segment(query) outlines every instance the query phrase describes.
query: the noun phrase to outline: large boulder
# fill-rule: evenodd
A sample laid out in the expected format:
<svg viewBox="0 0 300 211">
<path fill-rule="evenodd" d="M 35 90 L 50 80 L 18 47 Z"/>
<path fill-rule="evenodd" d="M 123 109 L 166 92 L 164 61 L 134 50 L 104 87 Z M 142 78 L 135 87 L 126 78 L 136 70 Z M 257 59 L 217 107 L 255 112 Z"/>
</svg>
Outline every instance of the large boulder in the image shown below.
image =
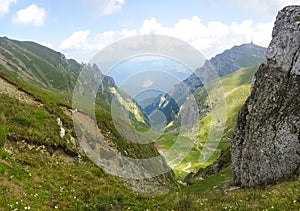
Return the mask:
<svg viewBox="0 0 300 211">
<path fill-rule="evenodd" d="M 272 39 L 267 52 L 267 63 L 261 65 L 255 76 L 254 84 L 252 86 L 251 94 L 242 108 L 239 114 L 231 148 L 232 159 L 233 183 L 246 187 L 270 184 L 282 178 L 299 173 L 300 161 L 300 6 L 288 6 L 278 13 L 272 35 Z"/>
</svg>

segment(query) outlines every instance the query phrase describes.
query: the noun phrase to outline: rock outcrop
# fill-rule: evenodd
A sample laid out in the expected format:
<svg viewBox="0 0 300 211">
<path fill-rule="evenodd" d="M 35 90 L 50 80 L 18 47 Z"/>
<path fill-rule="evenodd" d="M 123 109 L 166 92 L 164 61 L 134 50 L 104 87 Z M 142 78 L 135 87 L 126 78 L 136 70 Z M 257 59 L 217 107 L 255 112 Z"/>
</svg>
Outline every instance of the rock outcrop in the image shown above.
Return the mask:
<svg viewBox="0 0 300 211">
<path fill-rule="evenodd" d="M 267 52 L 267 63 L 261 65 L 255 76 L 254 83 L 252 87 L 251 94 L 242 108 L 239 114 L 231 148 L 232 160 L 233 179 L 234 183 L 246 187 L 261 185 L 265 185 L 300 172 L 300 89 L 300 6 L 288 6 L 278 13 L 272 35 L 272 39 Z"/>
</svg>

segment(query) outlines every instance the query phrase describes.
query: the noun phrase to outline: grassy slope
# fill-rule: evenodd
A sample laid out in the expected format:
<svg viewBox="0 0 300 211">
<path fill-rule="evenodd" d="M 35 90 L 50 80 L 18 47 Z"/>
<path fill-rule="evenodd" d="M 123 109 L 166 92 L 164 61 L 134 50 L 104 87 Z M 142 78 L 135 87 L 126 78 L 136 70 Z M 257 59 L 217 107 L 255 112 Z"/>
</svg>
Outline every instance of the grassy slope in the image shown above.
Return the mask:
<svg viewBox="0 0 300 211">
<path fill-rule="evenodd" d="M 250 189 L 228 192 L 228 185 L 231 175 L 229 168 L 217 174 L 210 176 L 204 180 L 194 180 L 192 186 L 176 189 L 167 195 L 159 196 L 148 196 L 134 193 L 122 184 L 120 180 L 105 173 L 84 157 L 78 156 L 77 150 L 64 139 L 58 138 L 59 129 L 55 120 L 58 116 L 62 118 L 66 128 L 71 130 L 71 121 L 61 110 L 57 105 L 70 103 L 71 95 L 59 93 L 55 90 L 40 89 L 38 85 L 30 85 L 16 79 L 14 75 L 10 75 L 10 81 L 16 82 L 17 86 L 33 94 L 44 103 L 44 107 L 40 108 L 23 104 L 16 100 L 0 95 L 0 143 L 4 136 L 18 138 L 19 142 L 9 141 L 0 149 L 0 210 L 24 210 L 29 208 L 33 210 L 49 210 L 55 208 L 59 210 L 125 210 L 129 208 L 133 210 L 245 210 L 299 210 L 300 206 L 299 192 L 300 188 L 300 182 L 298 178 L 293 178 L 289 181 L 284 181 L 274 186 L 270 186 L 265 189 Z M 241 85 L 249 82 L 251 71 L 246 72 L 242 70 L 232 78 L 228 76 L 222 80 L 226 92 L 228 93 L 227 102 L 231 102 L 228 112 L 233 115 L 227 119 L 227 132 L 224 136 L 222 148 L 228 148 L 227 139 L 231 136 L 236 114 L 243 98 L 236 98 L 239 91 L 245 99 L 249 85 L 243 86 Z M 99 109 L 98 115 L 109 119 L 107 105 L 103 104 Z M 165 144 L 171 146 L 174 135 L 167 135 Z M 109 121 L 98 121 L 98 124 L 103 124 L 103 129 L 110 129 Z M 22 139 L 32 140 L 32 143 L 22 142 Z M 64 149 L 75 153 L 65 154 Z M 232 89 L 240 85 L 239 89 Z M 120 147 L 127 147 L 125 144 Z"/>
<path fill-rule="evenodd" d="M 0 180 L 2 181 L 0 187 L 0 210 L 13 210 L 16 208 L 23 210 L 29 207 L 34 208 L 34 210 L 44 210 L 57 207 L 61 210 L 80 210 L 84 209 L 93 210 L 102 210 L 107 208 L 123 206 L 144 208 L 154 206 L 155 201 L 148 202 L 147 198 L 135 193 L 130 190 L 117 178 L 106 174 L 85 157 L 80 155 L 77 145 L 68 142 L 72 133 L 72 127 L 68 125 L 67 116 L 63 116 L 64 127 L 69 126 L 69 130 L 66 137 L 62 138 L 58 137 L 59 129 L 56 119 L 60 113 L 54 112 L 60 110 L 54 102 L 51 111 L 48 111 L 46 107 L 39 107 L 22 103 L 17 100 L 0 94 L 0 120 L 1 130 L 8 138 L 7 143 L 0 150 Z M 116 131 L 111 131 L 113 139 L 120 149 L 130 149 L 131 157 L 150 156 L 155 154 L 154 147 L 146 146 L 141 147 L 131 143 L 127 143 L 115 136 Z M 105 130 L 111 129 L 110 120 L 109 112 L 98 108 L 96 114 L 102 120 L 97 122 Z"/>
<path fill-rule="evenodd" d="M 7 135 L 18 134 L 24 138 L 33 136 L 37 143 L 31 143 L 8 141 L 0 150 L 0 210 L 24 210 L 30 208 L 34 210 L 47 210 L 55 208 L 62 210 L 116 210 L 120 209 L 143 210 L 234 210 L 264 209 L 275 210 L 292 210 L 299 209 L 300 180 L 294 178 L 290 183 L 285 181 L 274 186 L 263 189 L 250 189 L 228 192 L 228 186 L 231 175 L 229 168 L 215 175 L 210 176 L 204 180 L 194 180 L 191 186 L 178 188 L 166 195 L 158 196 L 150 196 L 134 193 L 122 184 L 120 180 L 105 173 L 84 157 L 72 154 L 72 156 L 65 154 L 61 148 L 66 146 L 66 140 L 57 137 L 59 129 L 55 121 L 57 116 L 56 112 L 47 111 L 47 107 L 39 108 L 21 103 L 14 99 L 1 95 L 0 125 L 4 128 Z M 235 75 L 236 84 L 245 83 L 246 72 L 242 70 Z M 230 75 L 223 80 L 225 90 L 230 90 Z M 53 148 L 52 156 L 47 149 L 48 143 L 57 144 L 58 148 Z M 232 127 L 235 121 L 228 119 L 228 127 Z M 107 113 L 99 112 L 106 118 Z M 52 110 L 56 111 L 56 106 L 52 106 Z M 235 111 L 236 105 L 230 110 Z M 109 122 L 103 120 L 103 125 Z M 32 130 L 32 134 L 27 133 Z M 45 129 L 52 132 L 48 133 Z"/>
<path fill-rule="evenodd" d="M 216 160 L 220 150 L 225 150 L 229 148 L 230 141 L 232 137 L 233 128 L 235 124 L 237 115 L 240 108 L 243 104 L 247 98 L 250 92 L 250 86 L 252 78 L 258 67 L 252 67 L 250 68 L 242 69 L 234 73 L 220 79 L 221 83 L 223 86 L 226 103 L 226 110 L 225 129 L 220 143 L 216 152 L 206 163 L 202 164 L 198 162 L 200 154 L 200 151 L 198 150 L 196 145 L 192 148 L 191 152 L 187 155 L 181 164 L 177 165 L 174 169 L 175 173 L 182 179 L 187 173 L 181 170 L 188 166 L 191 161 L 191 166 L 188 170 L 196 171 L 197 169 L 205 167 L 211 164 Z M 210 129 L 213 125 L 211 119 L 213 115 L 209 108 L 210 102 L 206 92 L 204 88 L 201 88 L 196 91 L 194 95 L 197 102 L 202 105 L 206 105 L 209 107 L 201 109 L 203 117 L 200 122 L 200 128 L 198 132 L 198 145 L 201 150 L 201 145 L 204 145 Z M 159 144 L 164 150 L 168 150 L 173 144 L 176 139 L 176 135 L 170 135 L 172 134 L 163 136 L 160 140 Z M 216 85 L 213 81 L 208 87 L 213 87 Z"/>
<path fill-rule="evenodd" d="M 230 169 L 226 169 L 218 174 L 210 176 L 204 180 L 195 181 L 191 186 L 178 188 L 166 195 L 156 196 L 150 196 L 134 193 L 128 189 L 116 178 L 106 174 L 101 170 L 88 161 L 80 159 L 71 162 L 62 155 L 50 156 L 41 148 L 34 147 L 29 150 L 29 146 L 22 143 L 16 144 L 6 144 L 4 149 L 0 149 L 0 177 L 1 181 L 0 192 L 0 210 L 13 210 L 17 208 L 20 210 L 24 210 L 29 207 L 33 210 L 48 210 L 57 208 L 59 210 L 144 210 L 254 210 L 295 210 L 300 208 L 300 180 L 295 178 L 290 181 L 284 181 L 276 185 L 268 187 L 264 189 L 251 189 L 228 191 L 231 174 Z"/>
<path fill-rule="evenodd" d="M 190 186 L 182 188 L 178 193 L 173 193 L 167 198 L 174 198 L 177 206 L 181 208 L 180 210 L 255 210 L 299 210 L 300 206 L 300 201 L 299 197 L 300 193 L 300 182 L 299 178 L 291 178 L 287 180 L 278 182 L 277 184 L 263 188 L 239 189 L 234 190 L 234 188 L 230 189 L 231 168 L 227 168 L 219 173 L 210 176 L 203 180 L 194 181 L 194 183 Z"/>
<path fill-rule="evenodd" d="M 81 68 L 80 64 L 79 64 L 73 60 L 67 60 L 62 54 L 40 45 L 32 42 L 24 42 L 12 40 L 5 38 L 0 38 L 0 51 L 1 55 L 5 58 L 4 60 L 7 65 L 12 71 L 7 72 L 16 78 L 21 77 L 25 80 L 35 83 L 37 81 L 47 87 L 52 87 L 63 90 L 67 91 L 71 91 L 73 88 Z"/>
<path fill-rule="evenodd" d="M 64 124 L 64 128 L 68 129 L 70 134 L 74 134 L 72 127 L 72 120 L 65 115 L 59 106 L 63 105 L 70 108 L 72 105 L 72 90 L 77 79 L 77 77 L 82 66 L 73 60 L 67 60 L 62 54 L 32 42 L 23 42 L 12 40 L 5 38 L 0 38 L 1 45 L 0 52 L 6 59 L 3 60 L 10 66 L 15 68 L 8 69 L 0 64 L 0 76 L 11 82 L 18 88 L 33 95 L 44 105 L 42 109 L 50 114 L 48 120 L 53 120 L 46 126 L 53 125 L 57 126 L 48 132 L 53 134 L 53 131 L 60 131 L 55 121 L 57 117 L 61 118 Z M 136 158 L 156 156 L 158 154 L 153 144 L 140 145 L 124 140 L 117 132 L 111 119 L 109 102 L 108 90 L 105 90 L 103 96 L 99 96 L 96 108 L 96 113 L 97 123 L 104 133 L 113 133 L 110 137 L 115 143 L 121 152 L 130 151 L 129 156 Z M 1 108 L 8 116 L 10 113 L 16 115 L 8 118 L 14 118 L 18 123 L 16 128 L 21 131 L 16 131 L 18 138 L 29 140 L 38 144 L 44 144 L 45 140 L 51 140 L 46 144 L 66 148 L 67 140 L 60 140 L 59 137 L 53 135 L 49 138 L 46 131 L 35 124 L 36 119 L 33 115 L 36 109 L 31 108 L 26 111 L 16 112 L 12 111 L 13 107 L 9 109 L 9 103 L 4 103 Z M 144 127 L 143 118 L 138 107 L 127 98 L 124 100 L 119 96 L 120 101 L 126 101 L 127 105 L 121 105 L 129 108 L 132 115 L 133 122 L 138 127 Z M 91 66 L 84 71 L 91 73 L 91 80 L 93 79 L 94 67 Z M 111 85 L 109 79 L 103 80 L 104 86 L 108 89 Z M 28 75 L 23 76 L 24 72 L 31 74 L 33 80 L 28 81 Z M 20 122 L 28 126 L 20 130 Z M 44 85 L 48 85 L 46 89 L 40 82 L 45 82 Z M 125 125 L 129 123 L 121 121 L 121 124 Z M 66 80 L 71 83 L 67 87 Z M 11 122 L 12 128 L 16 122 Z M 91 105 L 83 105 L 89 107 Z M 5 111 L 6 107 L 9 110 Z"/>
<path fill-rule="evenodd" d="M 1 183 L 0 188 L 0 210 L 12 210 L 16 208 L 23 210 L 29 207 L 35 210 L 46 210 L 57 207 L 61 210 L 81 210 L 85 209 L 92 210 L 104 210 L 113 207 L 127 206 L 133 208 L 138 207 L 143 210 L 147 207 L 152 207 L 156 201 L 148 201 L 148 197 L 144 198 L 141 194 L 134 193 L 117 178 L 106 174 L 81 153 L 77 142 L 75 145 L 71 140 L 71 136 L 74 136 L 72 120 L 61 110 L 60 105 L 71 107 L 72 94 L 52 88 L 44 89 L 37 83 L 29 83 L 18 78 L 16 74 L 0 66 L 0 76 L 14 84 L 17 88 L 26 92 L 38 99 L 42 106 L 29 105 L 4 95 L 0 94 L 0 176 Z M 105 101 L 98 101 L 96 108 L 96 116 L 98 125 L 104 134 L 109 134 L 110 140 L 116 144 L 122 154 L 126 149 L 127 155 L 136 158 L 152 157 L 158 154 L 153 144 L 141 145 L 126 141 L 119 136 L 112 122 L 110 112 L 110 107 Z M 66 130 L 67 135 L 63 138 L 58 137 L 60 129 L 56 121 L 58 117 L 63 120 L 63 126 Z M 165 175 L 165 182 L 175 183 L 171 173 Z M 4 141 L 8 142 L 2 147 Z"/>
</svg>

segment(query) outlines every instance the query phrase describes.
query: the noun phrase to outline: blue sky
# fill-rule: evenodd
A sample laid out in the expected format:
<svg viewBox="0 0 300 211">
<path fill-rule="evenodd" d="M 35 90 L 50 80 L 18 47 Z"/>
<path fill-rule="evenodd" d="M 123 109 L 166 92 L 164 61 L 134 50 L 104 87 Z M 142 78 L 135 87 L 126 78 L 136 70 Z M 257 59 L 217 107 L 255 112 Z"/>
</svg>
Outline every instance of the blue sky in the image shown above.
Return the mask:
<svg viewBox="0 0 300 211">
<path fill-rule="evenodd" d="M 133 35 L 155 33 L 173 36 L 189 43 L 201 51 L 208 58 L 217 54 L 235 45 L 253 41 L 257 44 L 267 46 L 270 40 L 274 20 L 278 10 L 289 4 L 300 4 L 300 0 L 254 0 L 248 1 L 238 0 L 138 0 L 0 0 L 0 36 L 6 36 L 13 39 L 34 41 L 62 52 L 70 58 L 74 58 L 79 61 L 87 62 L 99 50 L 117 40 Z"/>
</svg>

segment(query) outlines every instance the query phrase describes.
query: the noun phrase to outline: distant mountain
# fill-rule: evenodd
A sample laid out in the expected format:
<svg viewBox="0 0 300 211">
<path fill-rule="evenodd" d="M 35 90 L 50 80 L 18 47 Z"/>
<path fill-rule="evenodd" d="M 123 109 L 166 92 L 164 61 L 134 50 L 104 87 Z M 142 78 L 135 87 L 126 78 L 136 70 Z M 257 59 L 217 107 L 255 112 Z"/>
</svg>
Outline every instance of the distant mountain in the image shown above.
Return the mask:
<svg viewBox="0 0 300 211">
<path fill-rule="evenodd" d="M 254 66 L 259 64 L 265 61 L 266 48 L 251 43 L 249 44 L 245 44 L 238 46 L 236 46 L 217 55 L 210 60 L 204 63 L 203 67 L 199 68 L 191 75 L 180 84 L 175 85 L 174 89 L 164 96 L 165 102 L 161 102 L 159 105 L 155 106 L 150 105 L 151 109 L 148 108 L 147 112 L 150 113 L 156 109 L 164 112 L 167 118 L 168 122 L 173 121 L 180 109 L 180 107 L 184 102 L 187 96 L 194 92 L 198 88 L 203 86 L 203 83 L 200 78 L 201 77 L 207 78 L 206 83 L 215 79 L 214 77 L 210 77 L 211 72 L 215 71 L 219 77 L 225 76 L 238 70 L 242 68 Z"/>
<path fill-rule="evenodd" d="M 222 53 L 217 55 L 210 60 L 205 63 L 204 66 L 196 70 L 192 75 L 187 78 L 184 82 L 191 90 L 193 92 L 199 87 L 203 85 L 198 76 L 196 75 L 201 75 L 205 69 L 213 70 L 217 73 L 219 77 L 225 76 L 238 70 L 242 68 L 254 66 L 263 62 L 266 60 L 266 48 L 251 43 L 249 44 L 243 44 L 239 46 L 235 46 L 228 50 L 226 50 Z"/>
<path fill-rule="evenodd" d="M 174 119 L 176 115 L 179 111 L 179 108 L 177 104 L 173 98 L 169 95 L 167 94 L 163 95 L 161 94 L 155 98 L 151 104 L 147 106 L 143 109 L 144 111 L 147 115 L 151 115 L 152 112 L 157 109 L 158 110 L 162 111 L 165 115 L 167 122 L 169 122 Z"/>
<path fill-rule="evenodd" d="M 162 71 L 177 79 L 181 81 L 188 77 L 192 72 L 192 71 L 182 64 L 170 58 L 161 57 L 157 56 L 152 56 L 143 55 L 143 56 L 131 58 L 120 63 L 107 73 L 109 76 L 113 77 L 116 82 L 118 86 L 125 80 L 132 76 L 140 73 L 143 74 L 147 71 Z"/>
</svg>

